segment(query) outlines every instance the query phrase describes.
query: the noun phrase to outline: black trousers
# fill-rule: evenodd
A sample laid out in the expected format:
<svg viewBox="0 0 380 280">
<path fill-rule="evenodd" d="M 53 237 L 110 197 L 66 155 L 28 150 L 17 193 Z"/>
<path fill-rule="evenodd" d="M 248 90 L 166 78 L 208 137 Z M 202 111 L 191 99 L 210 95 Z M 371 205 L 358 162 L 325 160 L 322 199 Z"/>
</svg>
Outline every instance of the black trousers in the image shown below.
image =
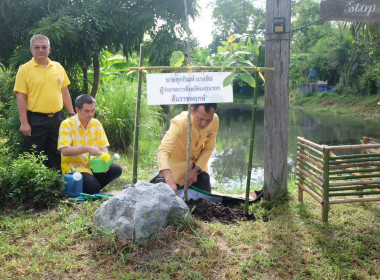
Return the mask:
<svg viewBox="0 0 380 280">
<path fill-rule="evenodd" d="M 24 136 L 24 143 L 25 151 L 30 152 L 36 152 L 38 153 L 43 152 L 47 157 L 45 164 L 47 167 L 56 169 L 60 171 L 61 169 L 61 153 L 57 149 L 58 137 L 60 124 L 65 118 L 64 113 L 61 111 L 50 117 L 46 114 L 38 113 L 27 111 L 28 121 L 31 127 L 31 136 Z"/>
<path fill-rule="evenodd" d="M 197 188 L 208 192 L 211 193 L 211 187 L 210 178 L 209 174 L 205 172 L 201 172 L 197 177 L 197 181 L 196 183 L 191 186 L 193 186 Z M 160 174 L 159 174 L 153 178 L 150 182 L 151 183 L 158 183 L 162 182 L 166 183 L 164 177 Z"/>
<path fill-rule="evenodd" d="M 122 172 L 122 169 L 120 165 L 113 163 L 110 167 L 108 171 L 104 173 L 93 173 L 94 175 L 88 174 L 90 173 L 81 173 L 83 176 L 83 192 L 87 194 L 92 194 L 97 193 L 112 181 L 121 176 Z"/>
</svg>

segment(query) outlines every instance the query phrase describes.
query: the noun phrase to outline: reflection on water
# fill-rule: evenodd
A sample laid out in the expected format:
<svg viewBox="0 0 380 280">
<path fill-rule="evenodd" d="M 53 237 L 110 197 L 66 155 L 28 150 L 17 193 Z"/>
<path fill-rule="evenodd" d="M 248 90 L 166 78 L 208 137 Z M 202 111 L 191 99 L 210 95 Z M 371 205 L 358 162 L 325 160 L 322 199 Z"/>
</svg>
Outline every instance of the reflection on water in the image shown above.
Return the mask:
<svg viewBox="0 0 380 280">
<path fill-rule="evenodd" d="M 225 191 L 238 192 L 245 189 L 248 164 L 249 142 L 251 131 L 252 108 L 248 105 L 226 103 L 218 105 L 217 113 L 220 119 L 220 126 L 217 138 L 216 148 L 209 163 L 211 180 L 213 188 L 219 188 Z M 307 113 L 300 111 L 291 110 L 289 114 L 289 136 L 288 159 L 289 168 L 290 172 L 295 172 L 296 156 L 297 136 L 300 136 L 320 144 L 332 145 L 347 144 L 359 144 L 362 137 L 367 136 L 376 138 L 380 138 L 380 132 L 378 122 L 371 120 L 355 119 L 348 116 L 341 116 L 329 115 L 318 113 Z M 251 184 L 259 184 L 263 182 L 264 178 L 264 111 L 258 108 L 256 118 L 255 141 L 254 146 L 253 165 L 251 176 Z M 168 117 L 169 120 L 181 111 L 188 107 L 171 107 Z"/>
<path fill-rule="evenodd" d="M 212 180 L 212 186 L 221 188 L 228 191 L 234 192 L 238 192 L 245 189 L 248 169 L 249 148 L 250 142 L 251 128 L 252 108 L 249 106 L 238 106 L 234 104 L 224 104 L 218 106 L 218 113 L 220 120 L 220 127 L 218 132 L 216 148 L 210 161 L 210 173 Z M 251 174 L 252 182 L 259 182 L 263 181 L 263 167 L 264 163 L 262 155 L 264 144 L 264 131 L 263 129 L 264 115 L 263 111 L 258 110 L 256 117 L 256 132 L 254 150 L 253 166 Z"/>
</svg>

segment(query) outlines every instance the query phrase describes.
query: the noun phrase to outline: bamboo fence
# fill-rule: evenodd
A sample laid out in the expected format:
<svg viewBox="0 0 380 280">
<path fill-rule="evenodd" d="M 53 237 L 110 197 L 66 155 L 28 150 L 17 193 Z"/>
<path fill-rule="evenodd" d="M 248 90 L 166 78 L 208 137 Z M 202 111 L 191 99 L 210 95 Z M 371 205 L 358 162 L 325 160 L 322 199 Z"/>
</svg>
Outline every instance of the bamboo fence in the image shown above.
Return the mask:
<svg viewBox="0 0 380 280">
<path fill-rule="evenodd" d="M 334 146 L 320 145 L 301 137 L 297 137 L 297 156 L 298 160 L 297 171 L 297 178 L 296 183 L 299 189 L 298 196 L 298 201 L 303 202 L 303 192 L 307 193 L 322 205 L 322 220 L 328 223 L 328 213 L 331 204 L 361 202 L 380 201 L 380 152 L 372 149 L 380 149 L 380 144 L 369 144 L 347 145 Z"/>
</svg>

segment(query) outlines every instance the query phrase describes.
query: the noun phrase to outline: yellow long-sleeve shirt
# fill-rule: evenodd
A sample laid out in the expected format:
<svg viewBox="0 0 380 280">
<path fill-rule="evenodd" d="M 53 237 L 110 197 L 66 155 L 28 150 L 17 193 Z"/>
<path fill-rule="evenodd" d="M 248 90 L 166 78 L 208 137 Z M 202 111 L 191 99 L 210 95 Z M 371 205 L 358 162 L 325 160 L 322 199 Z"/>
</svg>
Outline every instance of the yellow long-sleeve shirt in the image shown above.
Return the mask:
<svg viewBox="0 0 380 280">
<path fill-rule="evenodd" d="M 157 153 L 157 156 L 159 171 L 166 169 L 170 169 L 176 184 L 181 185 L 185 183 L 186 164 L 187 154 L 187 135 L 188 125 L 187 112 L 185 111 L 173 118 L 171 124 L 162 141 Z M 199 129 L 194 123 L 193 116 L 191 116 L 192 127 L 191 134 L 190 163 L 190 170 L 194 164 L 201 168 L 204 171 L 208 173 L 208 163 L 216 144 L 216 138 L 219 125 L 219 118 L 215 113 L 212 122 L 204 129 Z"/>
</svg>

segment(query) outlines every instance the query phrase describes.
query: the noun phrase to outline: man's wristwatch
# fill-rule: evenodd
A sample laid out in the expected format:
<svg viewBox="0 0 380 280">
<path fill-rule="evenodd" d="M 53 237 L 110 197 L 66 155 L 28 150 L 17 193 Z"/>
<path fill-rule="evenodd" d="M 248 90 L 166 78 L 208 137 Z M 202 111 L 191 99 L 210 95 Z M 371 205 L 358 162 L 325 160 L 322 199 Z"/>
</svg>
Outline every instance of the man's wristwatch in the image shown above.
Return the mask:
<svg viewBox="0 0 380 280">
<path fill-rule="evenodd" d="M 201 168 L 197 167 L 198 166 L 194 166 L 193 169 L 194 170 L 195 170 L 197 174 L 200 174 L 202 172 Z"/>
<path fill-rule="evenodd" d="M 75 115 L 75 113 L 69 113 L 69 117 L 71 117 Z"/>
</svg>

